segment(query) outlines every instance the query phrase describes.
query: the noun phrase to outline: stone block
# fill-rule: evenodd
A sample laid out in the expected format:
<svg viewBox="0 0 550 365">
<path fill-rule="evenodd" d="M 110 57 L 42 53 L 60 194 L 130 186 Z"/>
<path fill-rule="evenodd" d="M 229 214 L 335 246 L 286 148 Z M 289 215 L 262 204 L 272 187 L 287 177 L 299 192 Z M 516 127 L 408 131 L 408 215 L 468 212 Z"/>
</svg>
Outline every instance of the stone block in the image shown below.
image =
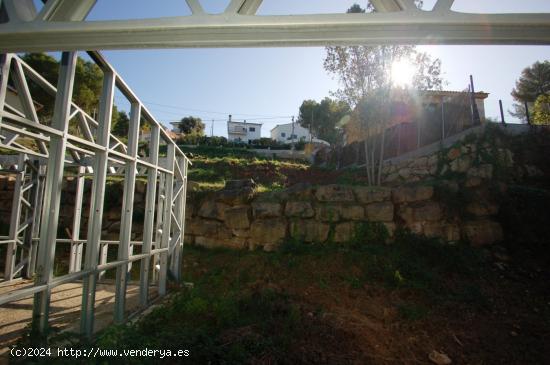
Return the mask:
<svg viewBox="0 0 550 365">
<path fill-rule="evenodd" d="M 316 219 L 323 222 L 337 222 L 340 220 L 341 216 L 342 207 L 338 205 L 320 205 L 316 208 L 317 212 Z"/>
<path fill-rule="evenodd" d="M 373 222 L 389 222 L 393 221 L 394 215 L 394 205 L 390 202 L 377 202 L 379 203 L 374 203 L 366 205 L 365 210 L 366 220 Z"/>
<path fill-rule="evenodd" d="M 442 215 L 442 211 L 439 203 L 430 201 L 422 204 L 413 208 L 414 221 L 437 221 L 441 219 Z"/>
<path fill-rule="evenodd" d="M 453 172 L 463 173 L 467 172 L 470 168 L 472 163 L 472 160 L 470 156 L 463 156 L 459 158 L 452 161 L 451 160 L 450 166 L 450 170 Z"/>
<path fill-rule="evenodd" d="M 252 205 L 253 215 L 255 219 L 262 218 L 271 218 L 280 217 L 282 213 L 282 206 L 280 203 L 272 202 L 253 202 Z"/>
<path fill-rule="evenodd" d="M 360 221 L 365 219 L 365 210 L 363 206 L 357 205 L 352 205 L 348 206 L 342 206 L 340 210 L 340 214 L 342 219 L 345 220 L 349 220 Z"/>
<path fill-rule="evenodd" d="M 496 215 L 498 212 L 499 208 L 497 204 L 484 200 L 477 200 L 469 203 L 466 207 L 466 211 L 471 214 L 478 217 Z"/>
<path fill-rule="evenodd" d="M 356 233 L 356 227 L 355 223 L 351 222 L 341 223 L 335 226 L 333 241 L 337 243 L 343 243 L 351 241 L 354 237 Z"/>
<path fill-rule="evenodd" d="M 287 202 L 285 209 L 285 215 L 290 217 L 294 217 L 309 218 L 314 216 L 315 214 L 310 202 L 295 201 L 293 202 Z"/>
<path fill-rule="evenodd" d="M 254 195 L 254 189 L 250 187 L 247 187 L 242 189 L 224 190 L 217 192 L 215 196 L 215 200 L 222 203 L 233 206 L 246 204 L 251 201 Z"/>
<path fill-rule="evenodd" d="M 475 167 L 470 168 L 467 173 L 468 178 L 469 177 L 475 177 L 483 179 L 492 179 L 493 175 L 493 165 L 489 164 L 482 164 L 482 165 Z"/>
<path fill-rule="evenodd" d="M 450 149 L 447 154 L 447 158 L 452 161 L 453 160 L 454 160 L 461 156 L 461 152 L 460 148 L 456 148 L 456 147 Z"/>
<path fill-rule="evenodd" d="M 218 202 L 211 200 L 205 200 L 201 205 L 197 213 L 199 217 L 213 219 L 221 220 L 223 221 L 225 217 L 225 210 L 229 208 L 230 206 L 224 203 Z"/>
<path fill-rule="evenodd" d="M 418 185 L 420 186 L 407 186 L 399 187 L 393 190 L 392 195 L 393 201 L 396 203 L 403 203 L 421 201 L 431 199 L 434 193 L 434 190 L 432 186 Z"/>
<path fill-rule="evenodd" d="M 290 232 L 291 237 L 310 243 L 312 242 L 321 243 L 327 240 L 330 228 L 329 224 L 319 222 L 315 220 L 296 220 L 291 223 Z"/>
<path fill-rule="evenodd" d="M 225 220 L 225 224 L 228 228 L 235 229 L 244 229 L 249 228 L 250 224 L 250 206 L 235 206 L 237 207 L 226 208 L 224 215 Z"/>
<path fill-rule="evenodd" d="M 201 246 L 207 248 L 215 248 L 222 247 L 236 249 L 243 249 L 248 247 L 246 238 L 232 237 L 227 239 L 223 239 L 212 237 L 197 236 L 194 240 L 194 245 Z"/>
<path fill-rule="evenodd" d="M 477 246 L 490 244 L 501 241 L 503 238 L 503 233 L 502 228 L 500 224 L 496 222 L 488 220 L 478 220 L 466 222 L 462 226 L 462 231 L 464 236 L 472 245 Z"/>
<path fill-rule="evenodd" d="M 348 186 L 342 185 L 325 185 L 318 187 L 315 195 L 318 200 L 322 202 L 351 202 L 355 200 L 352 188 Z"/>
<path fill-rule="evenodd" d="M 377 188 L 361 186 L 357 186 L 353 188 L 357 201 L 363 204 L 367 204 L 375 202 L 379 202 L 389 200 L 391 196 L 391 190 L 384 188 Z"/>
<path fill-rule="evenodd" d="M 283 218 L 274 218 L 270 219 L 262 220 L 257 220 L 252 223 L 250 229 L 250 234 L 251 240 L 258 243 L 262 246 L 265 244 L 277 244 L 282 242 L 286 238 L 287 234 L 287 221 Z"/>
</svg>

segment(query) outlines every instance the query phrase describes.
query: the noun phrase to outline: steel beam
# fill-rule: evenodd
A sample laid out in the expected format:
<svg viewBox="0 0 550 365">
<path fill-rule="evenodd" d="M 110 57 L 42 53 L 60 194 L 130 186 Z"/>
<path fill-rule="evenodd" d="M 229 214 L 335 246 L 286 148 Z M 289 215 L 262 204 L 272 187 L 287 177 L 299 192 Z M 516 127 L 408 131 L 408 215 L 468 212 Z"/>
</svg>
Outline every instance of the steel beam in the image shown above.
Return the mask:
<svg viewBox="0 0 550 365">
<path fill-rule="evenodd" d="M 51 135 L 44 196 L 46 197 L 43 207 L 43 218 L 41 225 L 35 285 L 48 285 L 53 278 L 53 270 L 60 204 L 66 147 L 66 134 L 68 129 L 71 100 L 72 96 L 77 55 L 73 52 L 63 52 L 61 59 L 59 78 L 52 122 L 52 128 L 62 132 L 61 136 Z M 36 294 L 34 300 L 33 327 L 41 333 L 44 333 L 48 326 L 50 299 L 50 288 Z"/>
<path fill-rule="evenodd" d="M 134 197 L 137 167 L 136 159 L 137 155 L 140 122 L 141 116 L 141 104 L 132 102 L 130 116 L 128 142 L 128 155 L 135 159 L 126 161 L 121 223 L 120 234 L 120 242 L 118 246 L 118 261 L 128 260 L 130 253 Z M 127 264 L 117 267 L 116 278 L 115 305 L 114 319 L 116 323 L 122 323 L 124 318 L 126 294 L 128 275 L 128 263 Z"/>
<path fill-rule="evenodd" d="M 166 174 L 165 179 L 165 187 L 163 211 L 162 232 L 160 249 L 169 248 L 171 236 L 172 208 L 172 199 L 174 180 L 174 174 Z M 159 254 L 159 277 L 158 290 L 159 296 L 164 296 L 166 293 L 166 286 L 168 263 L 168 258 L 169 252 L 163 252 Z M 175 145 L 171 144 L 167 144 L 167 155 L 165 169 L 174 170 L 175 158 Z"/>
<path fill-rule="evenodd" d="M 7 52 L 52 51 L 61 49 L 78 50 L 164 48 L 211 47 L 269 47 L 377 44 L 446 44 L 545 45 L 550 44 L 550 14 L 472 14 L 447 11 L 440 5 L 437 11 L 405 11 L 358 14 L 328 14 L 253 16 L 236 14 L 207 15 L 201 14 L 186 16 L 160 18 L 85 22 L 45 22 L 7 23 L 0 25 L 0 48 Z"/>
<path fill-rule="evenodd" d="M 99 118 L 99 122 L 97 134 L 97 142 L 106 149 L 95 152 L 94 171 L 95 175 L 93 180 L 89 222 L 88 227 L 88 233 L 85 256 L 85 270 L 96 270 L 98 265 L 98 258 L 100 245 L 106 180 L 108 165 L 108 151 L 113 103 L 115 82 L 115 74 L 108 71 L 104 73 L 104 80 L 102 93 L 100 103 Z M 82 312 L 81 315 L 81 332 L 87 336 L 91 336 L 93 332 L 95 305 L 95 298 L 97 278 L 98 275 L 94 273 L 85 278 L 83 282 Z"/>
<path fill-rule="evenodd" d="M 78 170 L 78 174 L 76 178 L 75 201 L 74 206 L 74 210 L 70 247 L 71 245 L 70 254 L 69 272 L 77 272 L 81 270 L 82 260 L 83 244 L 80 240 L 80 232 L 83 201 L 83 197 L 85 181 L 85 172 L 86 168 L 83 166 L 79 166 Z"/>
<path fill-rule="evenodd" d="M 143 237 L 142 254 L 150 253 L 153 240 L 153 235 L 155 232 L 154 226 L 155 204 L 156 198 L 157 176 L 158 174 L 156 166 L 158 164 L 159 150 L 159 142 L 160 132 L 158 126 L 154 125 L 151 128 L 151 135 L 149 145 L 149 161 L 153 166 L 147 167 L 148 171 L 146 200 Z M 140 304 L 144 309 L 148 303 L 149 279 L 149 272 L 151 265 L 151 258 L 148 256 L 141 261 L 140 274 Z"/>
</svg>

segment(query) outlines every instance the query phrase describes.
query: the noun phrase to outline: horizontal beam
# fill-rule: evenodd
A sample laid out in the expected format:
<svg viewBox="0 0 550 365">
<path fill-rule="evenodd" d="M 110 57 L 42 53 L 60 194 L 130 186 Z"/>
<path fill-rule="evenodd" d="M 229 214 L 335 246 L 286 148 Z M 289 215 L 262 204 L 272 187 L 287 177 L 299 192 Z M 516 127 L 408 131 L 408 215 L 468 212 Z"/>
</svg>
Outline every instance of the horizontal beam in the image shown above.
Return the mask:
<svg viewBox="0 0 550 365">
<path fill-rule="evenodd" d="M 413 12 L 401 11 L 384 13 L 257 16 L 239 15 L 199 15 L 151 19 L 106 21 L 5 23 L 0 26 L 0 48 L 5 52 L 19 52 L 38 51 L 160 48 L 313 46 L 369 44 L 448 44 L 543 45 L 550 44 L 550 14 L 470 14 L 451 11 L 423 11 Z"/>
</svg>

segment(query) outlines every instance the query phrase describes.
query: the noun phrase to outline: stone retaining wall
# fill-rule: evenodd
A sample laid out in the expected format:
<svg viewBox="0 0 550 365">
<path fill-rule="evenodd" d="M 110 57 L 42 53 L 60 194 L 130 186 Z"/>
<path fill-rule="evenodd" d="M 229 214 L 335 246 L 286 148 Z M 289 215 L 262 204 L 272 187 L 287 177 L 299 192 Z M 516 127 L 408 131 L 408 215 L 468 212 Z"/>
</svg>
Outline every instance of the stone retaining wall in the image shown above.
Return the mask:
<svg viewBox="0 0 550 365">
<path fill-rule="evenodd" d="M 381 223 L 392 237 L 396 229 L 402 228 L 431 237 L 439 237 L 446 241 L 466 240 L 475 245 L 489 244 L 502 239 L 502 229 L 494 217 L 498 212 L 498 206 L 485 182 L 468 188 L 451 182 L 444 182 L 440 185 L 404 186 L 392 189 L 386 188 L 372 188 L 361 186 L 331 185 L 318 186 L 298 185 L 286 190 L 254 195 L 252 188 L 228 189 L 208 196 L 194 203 L 188 203 L 187 213 L 186 242 L 205 247 L 227 247 L 239 249 L 249 249 L 262 248 L 268 251 L 274 250 L 285 241 L 298 240 L 309 243 L 322 243 L 329 242 L 342 243 L 352 240 L 366 222 Z M 453 207 L 447 200 L 449 195 L 467 195 L 471 197 L 464 205 L 464 209 Z"/>
</svg>

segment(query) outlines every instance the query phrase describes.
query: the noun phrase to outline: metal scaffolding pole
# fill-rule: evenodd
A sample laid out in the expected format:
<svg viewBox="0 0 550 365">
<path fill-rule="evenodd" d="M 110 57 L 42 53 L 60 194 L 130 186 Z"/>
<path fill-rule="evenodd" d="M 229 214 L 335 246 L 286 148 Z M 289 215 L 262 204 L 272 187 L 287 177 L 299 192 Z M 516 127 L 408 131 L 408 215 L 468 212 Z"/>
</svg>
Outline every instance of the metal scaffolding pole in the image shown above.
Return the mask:
<svg viewBox="0 0 550 365">
<path fill-rule="evenodd" d="M 156 167 L 158 164 L 160 131 L 158 126 L 152 126 L 151 131 L 151 138 L 149 144 L 149 157 L 152 167 L 147 167 L 148 171 L 147 184 L 146 200 L 143 237 L 142 254 L 150 254 L 152 245 L 154 230 L 155 203 L 156 197 L 158 171 Z M 141 262 L 140 273 L 140 304 L 143 308 L 147 306 L 148 302 L 149 278 L 149 272 L 151 265 L 151 261 L 150 256 L 146 256 Z"/>
<path fill-rule="evenodd" d="M 50 136 L 49 158 L 47 164 L 47 173 L 45 183 L 45 198 L 43 208 L 43 218 L 40 231 L 40 238 L 38 252 L 35 286 L 50 284 L 53 277 L 53 270 L 61 193 L 62 181 L 64 168 L 68 126 L 73 88 L 76 62 L 77 56 L 75 52 L 63 52 L 61 60 L 57 91 L 55 101 L 54 112 L 51 127 L 62 134 Z M 34 299 L 33 328 L 43 334 L 48 326 L 51 289 L 48 287 L 43 291 L 36 293 Z"/>
<path fill-rule="evenodd" d="M 98 264 L 98 257 L 100 245 L 106 178 L 108 167 L 108 152 L 110 136 L 110 131 L 115 83 L 115 76 L 114 72 L 105 70 L 102 93 L 100 103 L 97 137 L 97 143 L 105 149 L 95 151 L 95 156 L 93 168 L 95 173 L 92 188 L 92 193 L 90 211 L 90 217 L 88 227 L 88 237 L 86 246 L 85 261 L 85 270 L 97 270 Z M 91 336 L 93 332 L 96 285 L 98 277 L 95 272 L 89 275 L 84 279 L 83 286 L 82 308 L 81 319 L 81 332 L 87 336 Z"/>
<path fill-rule="evenodd" d="M 132 230 L 133 207 L 135 186 L 135 178 L 137 171 L 137 166 L 136 161 L 138 146 L 139 130 L 141 115 L 141 105 L 135 101 L 131 106 L 130 120 L 128 142 L 128 154 L 131 158 L 126 161 L 122 211 L 120 235 L 120 242 L 118 246 L 118 261 L 127 261 L 130 255 L 130 245 Z M 114 317 L 116 323 L 122 323 L 124 319 L 126 290 L 128 277 L 128 263 L 117 267 L 116 276 L 115 307 Z"/>
</svg>

